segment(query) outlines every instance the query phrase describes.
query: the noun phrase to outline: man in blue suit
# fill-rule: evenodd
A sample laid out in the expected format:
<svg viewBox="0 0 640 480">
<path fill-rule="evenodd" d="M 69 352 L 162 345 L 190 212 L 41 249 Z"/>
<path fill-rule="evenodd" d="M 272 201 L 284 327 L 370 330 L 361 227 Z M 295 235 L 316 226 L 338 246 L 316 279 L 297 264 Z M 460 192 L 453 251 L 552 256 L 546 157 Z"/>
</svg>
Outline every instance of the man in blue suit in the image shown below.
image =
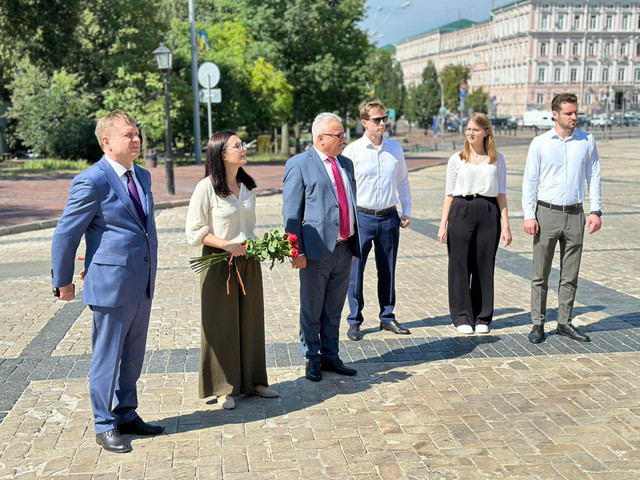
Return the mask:
<svg viewBox="0 0 640 480">
<path fill-rule="evenodd" d="M 339 357 L 339 325 L 349 283 L 352 256 L 360 257 L 360 246 L 356 210 L 356 188 L 352 161 L 341 155 L 344 141 L 344 131 L 340 117 L 330 113 L 320 113 L 312 124 L 313 146 L 309 151 L 290 158 L 286 164 L 283 194 L 283 213 L 285 230 L 298 236 L 300 256 L 293 260 L 293 268 L 300 269 L 300 335 L 302 352 L 306 358 L 306 378 L 316 382 L 321 380 L 323 370 L 351 376 L 357 373 L 355 369 L 346 366 Z"/>
<path fill-rule="evenodd" d="M 163 428 L 145 423 L 135 412 L 138 405 L 136 384 L 142 369 L 157 266 L 157 239 L 150 173 L 132 163 L 140 153 L 140 140 L 135 120 L 124 111 L 114 111 L 98 119 L 95 133 L 105 154 L 100 161 L 77 176 L 72 183 L 67 204 L 54 233 L 52 245 L 52 283 L 60 300 L 69 301 L 75 297 L 73 278 L 76 252 L 83 234 L 86 242 L 83 301 L 93 310 L 92 350 L 93 358 L 90 375 L 90 395 L 93 411 L 97 443 L 109 452 L 124 453 L 133 450 L 121 434 L 152 435 L 162 433 Z"/>
</svg>

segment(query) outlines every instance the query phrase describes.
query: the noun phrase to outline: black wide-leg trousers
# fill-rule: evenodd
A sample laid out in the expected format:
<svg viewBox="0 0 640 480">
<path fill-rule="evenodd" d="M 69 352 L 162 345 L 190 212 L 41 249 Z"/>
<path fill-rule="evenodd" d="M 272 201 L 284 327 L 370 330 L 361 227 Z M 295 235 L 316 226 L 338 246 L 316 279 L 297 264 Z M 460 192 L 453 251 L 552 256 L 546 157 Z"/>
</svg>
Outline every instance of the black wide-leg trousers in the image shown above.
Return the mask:
<svg viewBox="0 0 640 480">
<path fill-rule="evenodd" d="M 484 324 L 489 325 L 492 319 L 494 303 L 494 276 L 495 260 L 501 232 L 500 211 L 495 197 L 485 197 L 479 196 L 455 197 L 452 203 L 448 219 L 447 244 L 449 258 L 448 283 L 450 315 L 455 326 Z"/>
</svg>

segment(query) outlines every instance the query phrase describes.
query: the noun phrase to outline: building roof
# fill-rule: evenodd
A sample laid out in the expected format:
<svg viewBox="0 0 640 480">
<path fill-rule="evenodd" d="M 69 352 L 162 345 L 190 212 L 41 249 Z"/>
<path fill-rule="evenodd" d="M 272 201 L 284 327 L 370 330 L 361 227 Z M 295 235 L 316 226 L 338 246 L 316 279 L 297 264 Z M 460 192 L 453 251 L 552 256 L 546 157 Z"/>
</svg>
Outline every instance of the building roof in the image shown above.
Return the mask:
<svg viewBox="0 0 640 480">
<path fill-rule="evenodd" d="M 391 44 L 387 44 L 378 48 L 380 49 L 378 50 L 386 50 L 390 51 L 394 54 L 396 53 L 396 49 L 395 45 Z"/>
<path fill-rule="evenodd" d="M 469 20 L 465 19 L 462 19 L 452 22 L 446 24 L 407 38 L 398 42 L 398 43 L 402 43 L 422 36 L 431 33 L 435 32 L 448 33 L 467 28 L 482 22 L 476 22 Z"/>
</svg>

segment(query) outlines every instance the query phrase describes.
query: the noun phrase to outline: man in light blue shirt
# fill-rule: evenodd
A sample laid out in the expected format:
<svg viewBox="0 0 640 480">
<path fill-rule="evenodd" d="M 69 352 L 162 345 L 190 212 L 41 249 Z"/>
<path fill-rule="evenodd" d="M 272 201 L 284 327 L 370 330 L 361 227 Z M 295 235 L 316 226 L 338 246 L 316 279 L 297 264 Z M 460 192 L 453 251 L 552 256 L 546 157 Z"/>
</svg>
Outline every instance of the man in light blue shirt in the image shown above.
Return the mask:
<svg viewBox="0 0 640 480">
<path fill-rule="evenodd" d="M 558 319 L 557 334 L 587 343 L 591 339 L 570 324 L 578 281 L 585 225 L 588 233 L 596 233 L 601 227 L 601 192 L 599 159 L 593 136 L 576 128 L 577 120 L 577 98 L 574 94 L 564 93 L 556 96 L 552 102 L 552 113 L 556 124 L 554 128 L 535 138 L 530 145 L 524 174 L 522 199 L 525 232 L 533 236 L 533 277 L 531 287 L 531 312 L 533 327 L 528 338 L 531 343 L 540 343 L 544 341 L 544 325 L 546 318 L 546 304 L 548 289 L 548 280 L 556 244 L 560 244 L 561 263 L 558 296 Z M 585 195 L 585 184 L 589 191 L 590 213 L 586 220 L 583 206 Z"/>
</svg>

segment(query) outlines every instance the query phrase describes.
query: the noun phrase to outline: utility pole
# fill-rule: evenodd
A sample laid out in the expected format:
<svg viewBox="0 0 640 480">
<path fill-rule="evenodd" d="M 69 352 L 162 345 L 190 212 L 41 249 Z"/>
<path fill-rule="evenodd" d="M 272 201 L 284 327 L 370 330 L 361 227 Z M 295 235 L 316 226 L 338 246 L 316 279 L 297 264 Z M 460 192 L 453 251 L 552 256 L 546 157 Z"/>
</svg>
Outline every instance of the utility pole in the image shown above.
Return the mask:
<svg viewBox="0 0 640 480">
<path fill-rule="evenodd" d="M 189 0 L 190 37 L 191 49 L 191 70 L 192 80 L 193 104 L 193 129 L 194 139 L 195 161 L 196 164 L 201 164 L 201 154 L 202 150 L 201 143 L 199 104 L 199 97 L 197 73 L 198 72 L 195 27 L 195 0 Z"/>
</svg>

